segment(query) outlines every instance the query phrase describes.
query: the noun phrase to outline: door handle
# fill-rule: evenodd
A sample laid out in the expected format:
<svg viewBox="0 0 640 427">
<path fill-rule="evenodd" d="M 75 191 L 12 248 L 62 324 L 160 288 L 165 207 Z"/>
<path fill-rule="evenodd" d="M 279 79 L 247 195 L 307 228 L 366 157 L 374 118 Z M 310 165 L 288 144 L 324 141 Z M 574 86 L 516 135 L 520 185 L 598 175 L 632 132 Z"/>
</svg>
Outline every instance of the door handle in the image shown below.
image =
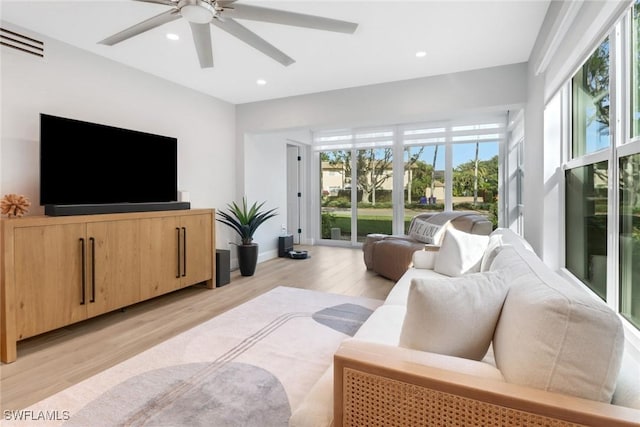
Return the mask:
<svg viewBox="0 0 640 427">
<path fill-rule="evenodd" d="M 176 249 L 177 257 L 177 271 L 176 278 L 180 278 L 181 271 L 180 246 L 180 228 L 176 227 L 177 245 L 177 251 Z"/>
<path fill-rule="evenodd" d="M 89 240 L 91 244 L 91 288 L 92 292 L 91 296 L 90 303 L 94 303 L 95 301 L 95 238 L 91 237 L 90 236 Z"/>
<path fill-rule="evenodd" d="M 86 292 L 85 288 L 86 282 L 86 269 L 85 264 L 86 260 L 85 247 L 85 238 L 79 238 L 81 245 L 81 264 L 82 262 L 81 269 L 82 273 L 81 280 L 81 293 L 82 297 L 81 300 L 80 305 L 84 305 L 85 303 Z"/>
<path fill-rule="evenodd" d="M 183 233 L 183 270 L 182 277 L 186 276 L 187 268 L 187 232 L 186 227 L 182 227 Z"/>
</svg>

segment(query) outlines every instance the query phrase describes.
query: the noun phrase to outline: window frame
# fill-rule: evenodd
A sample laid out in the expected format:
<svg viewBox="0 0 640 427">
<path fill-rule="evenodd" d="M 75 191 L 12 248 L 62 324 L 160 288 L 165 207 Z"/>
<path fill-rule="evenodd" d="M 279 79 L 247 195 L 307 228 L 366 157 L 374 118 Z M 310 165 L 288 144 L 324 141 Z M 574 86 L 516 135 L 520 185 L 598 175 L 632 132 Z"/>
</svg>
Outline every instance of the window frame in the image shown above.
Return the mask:
<svg viewBox="0 0 640 427">
<path fill-rule="evenodd" d="M 599 46 L 605 38 L 609 36 L 610 50 L 609 88 L 610 102 L 610 147 L 572 159 L 572 100 L 571 83 L 575 71 L 558 91 L 562 97 L 562 111 L 561 118 L 563 130 L 563 141 L 562 168 L 564 173 L 569 169 L 587 166 L 604 160 L 608 163 L 607 280 L 605 303 L 617 313 L 623 324 L 627 339 L 636 350 L 640 353 L 640 328 L 635 326 L 621 314 L 620 251 L 620 226 L 619 221 L 620 207 L 619 186 L 620 172 L 619 167 L 621 158 L 640 153 L 640 131 L 635 138 L 631 138 L 632 114 L 631 96 L 632 84 L 631 37 L 633 3 L 617 23 L 595 44 L 587 57 L 581 63 L 580 67 Z M 592 289 L 580 280 L 566 268 L 566 260 L 562 260 L 561 275 L 582 288 L 594 298 L 601 299 Z M 566 219 L 566 183 L 563 172 L 561 215 L 565 224 Z M 563 224 L 561 250 L 563 257 L 566 252 L 566 230 Z"/>
<path fill-rule="evenodd" d="M 404 148 L 408 146 L 435 145 L 445 146 L 445 211 L 453 211 L 452 187 L 453 183 L 453 145 L 474 142 L 469 140 L 453 141 L 456 136 L 468 138 L 472 135 L 497 135 L 494 139 L 481 140 L 480 143 L 498 142 L 497 152 L 499 160 L 498 177 L 498 225 L 504 224 L 503 213 L 507 209 L 501 209 L 500 202 L 505 187 L 503 167 L 507 127 L 508 111 L 489 114 L 471 115 L 465 118 L 391 125 L 385 125 L 357 128 L 347 128 L 313 132 L 312 147 L 315 167 L 319 168 L 320 152 L 339 150 L 352 150 L 351 158 L 353 162 L 359 149 L 376 148 L 377 142 L 392 140 L 393 154 L 393 176 L 404 176 Z M 318 208 L 314 210 L 314 224 L 313 239 L 321 244 L 359 247 L 363 244 L 357 241 L 357 193 L 352 191 L 352 230 L 351 241 L 334 241 L 322 238 L 320 230 L 321 222 L 321 212 L 320 191 L 313 197 L 317 199 Z M 392 217 L 392 234 L 404 234 L 404 179 L 394 179 L 392 197 L 394 207 Z M 424 144 L 405 144 L 410 138 L 406 138 L 405 132 L 433 128 L 440 130 L 437 132 L 427 132 L 425 137 L 430 138 L 439 137 L 445 140 Z M 379 135 L 368 138 L 366 142 L 358 141 L 356 135 L 391 131 L 391 135 Z M 357 168 L 352 164 L 352 183 L 356 181 Z M 312 171 L 318 178 L 322 170 Z M 477 129 L 463 128 L 477 125 Z M 456 132 L 455 127 L 461 127 Z"/>
</svg>

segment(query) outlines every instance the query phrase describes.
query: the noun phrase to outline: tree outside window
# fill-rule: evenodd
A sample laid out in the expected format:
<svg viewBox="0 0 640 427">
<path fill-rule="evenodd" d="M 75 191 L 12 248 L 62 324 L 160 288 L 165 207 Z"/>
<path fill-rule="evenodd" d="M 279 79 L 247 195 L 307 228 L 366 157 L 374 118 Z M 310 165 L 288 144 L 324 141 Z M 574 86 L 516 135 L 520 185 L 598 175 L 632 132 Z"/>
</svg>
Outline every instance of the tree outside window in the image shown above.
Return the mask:
<svg viewBox="0 0 640 427">
<path fill-rule="evenodd" d="M 610 108 L 609 83 L 609 39 L 607 38 L 588 59 L 572 79 L 572 157 L 576 158 L 609 147 L 610 143 L 610 119 L 609 112 Z"/>
</svg>

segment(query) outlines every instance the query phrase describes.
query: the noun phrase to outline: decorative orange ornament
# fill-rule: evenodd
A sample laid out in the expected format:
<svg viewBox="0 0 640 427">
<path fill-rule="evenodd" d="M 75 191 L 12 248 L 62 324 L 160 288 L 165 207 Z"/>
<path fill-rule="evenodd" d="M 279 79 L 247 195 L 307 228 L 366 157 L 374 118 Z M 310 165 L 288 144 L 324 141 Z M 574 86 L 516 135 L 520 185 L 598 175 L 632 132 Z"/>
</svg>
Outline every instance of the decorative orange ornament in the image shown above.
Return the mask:
<svg viewBox="0 0 640 427">
<path fill-rule="evenodd" d="M 9 217 L 14 217 L 12 216 L 21 217 L 26 213 L 27 213 L 31 204 L 29 200 L 25 196 L 21 195 L 13 194 L 7 194 L 0 201 L 0 213 Z"/>
</svg>

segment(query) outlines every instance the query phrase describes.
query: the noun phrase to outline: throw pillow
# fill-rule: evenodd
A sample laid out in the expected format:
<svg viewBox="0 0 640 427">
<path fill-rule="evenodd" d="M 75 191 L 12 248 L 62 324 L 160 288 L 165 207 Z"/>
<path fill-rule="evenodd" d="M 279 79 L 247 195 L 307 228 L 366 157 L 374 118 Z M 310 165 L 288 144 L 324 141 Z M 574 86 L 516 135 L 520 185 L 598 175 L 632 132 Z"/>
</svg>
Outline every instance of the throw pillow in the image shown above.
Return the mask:
<svg viewBox="0 0 640 427">
<path fill-rule="evenodd" d="M 416 278 L 412 280 L 407 298 L 407 309 L 401 331 L 399 346 L 425 351 L 476 360 L 481 360 L 485 355 L 490 345 L 508 288 L 503 271 L 479 273 L 456 278 L 434 279 L 426 279 Z"/>
<path fill-rule="evenodd" d="M 479 272 L 482 259 L 489 241 L 489 236 L 472 234 L 457 230 L 453 228 L 448 228 L 445 232 L 441 247 L 434 267 L 434 271 L 449 276 L 459 276 L 469 273 Z"/>
<path fill-rule="evenodd" d="M 412 223 L 409 233 L 410 237 L 421 242 L 431 244 L 439 244 L 442 238 L 442 236 L 446 228 L 446 226 L 431 223 L 426 220 L 415 218 Z"/>
<path fill-rule="evenodd" d="M 489 271 L 492 263 L 495 258 L 500 251 L 505 247 L 510 245 L 504 242 L 502 234 L 492 234 L 489 238 L 488 244 L 481 261 L 480 272 Z"/>
</svg>

